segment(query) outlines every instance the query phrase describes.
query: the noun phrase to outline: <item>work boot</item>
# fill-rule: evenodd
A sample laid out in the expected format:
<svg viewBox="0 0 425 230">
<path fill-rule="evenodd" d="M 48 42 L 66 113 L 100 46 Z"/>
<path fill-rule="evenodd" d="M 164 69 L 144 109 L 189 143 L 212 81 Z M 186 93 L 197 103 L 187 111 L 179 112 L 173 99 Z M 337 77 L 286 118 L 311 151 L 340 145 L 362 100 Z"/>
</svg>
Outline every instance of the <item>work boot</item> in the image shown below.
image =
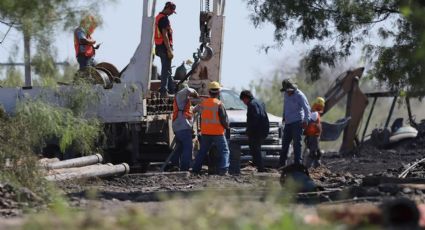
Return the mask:
<svg viewBox="0 0 425 230">
<path fill-rule="evenodd" d="M 228 170 L 228 168 L 224 168 L 226 169 L 220 169 L 218 173 L 218 175 L 222 176 L 226 176 L 229 175 Z"/>
<path fill-rule="evenodd" d="M 313 161 L 312 166 L 313 168 L 317 168 L 322 165 L 321 160 L 319 159 L 317 159 Z"/>
</svg>

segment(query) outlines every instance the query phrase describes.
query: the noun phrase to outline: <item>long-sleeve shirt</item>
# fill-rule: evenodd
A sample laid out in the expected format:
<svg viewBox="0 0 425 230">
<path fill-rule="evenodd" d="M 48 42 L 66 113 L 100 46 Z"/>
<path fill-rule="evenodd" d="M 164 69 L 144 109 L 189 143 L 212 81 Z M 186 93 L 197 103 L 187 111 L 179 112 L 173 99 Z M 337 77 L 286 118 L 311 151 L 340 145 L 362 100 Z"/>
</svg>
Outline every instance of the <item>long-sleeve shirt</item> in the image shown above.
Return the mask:
<svg viewBox="0 0 425 230">
<path fill-rule="evenodd" d="M 173 121 L 172 125 L 174 132 L 180 131 L 182 130 L 189 129 L 191 130 L 193 126 L 193 119 L 188 119 L 184 116 L 182 112 L 179 112 L 176 120 Z M 177 105 L 180 110 L 182 111 L 188 101 L 191 94 L 196 93 L 196 90 L 195 90 L 191 88 L 185 88 L 181 90 L 175 95 Z"/>
<path fill-rule="evenodd" d="M 255 99 L 252 99 L 247 105 L 247 135 L 250 137 L 266 137 L 269 131 L 269 121 L 268 117 L 264 103 Z"/>
<path fill-rule="evenodd" d="M 221 106 L 220 104 L 218 112 L 220 123 L 225 129 L 228 129 L 229 127 L 229 122 L 227 112 L 223 103 L 221 103 Z"/>
<path fill-rule="evenodd" d="M 306 97 L 301 91 L 297 89 L 294 92 L 291 96 L 286 92 L 284 94 L 284 104 L 283 117 L 285 120 L 285 124 L 290 124 L 295 122 L 302 121 L 308 122 L 310 118 L 310 106 Z"/>
</svg>

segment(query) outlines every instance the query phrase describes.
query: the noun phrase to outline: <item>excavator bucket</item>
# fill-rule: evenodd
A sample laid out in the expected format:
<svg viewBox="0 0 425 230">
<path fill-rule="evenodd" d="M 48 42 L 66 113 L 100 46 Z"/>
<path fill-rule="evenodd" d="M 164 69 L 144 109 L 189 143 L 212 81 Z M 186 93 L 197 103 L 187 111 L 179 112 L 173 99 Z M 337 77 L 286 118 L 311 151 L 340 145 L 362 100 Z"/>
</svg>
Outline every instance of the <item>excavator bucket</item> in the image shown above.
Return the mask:
<svg viewBox="0 0 425 230">
<path fill-rule="evenodd" d="M 364 69 L 363 67 L 348 71 L 338 77 L 332 87 L 328 91 L 325 95 L 326 101 L 324 110 L 324 114 L 326 113 L 334 106 L 345 96 L 347 96 L 346 109 L 346 117 L 352 117 L 347 123 L 344 132 L 342 144 L 339 151 L 341 153 L 349 153 L 354 149 L 355 145 L 355 140 L 357 131 L 365 109 L 368 103 L 368 99 L 362 92 L 359 86 L 359 80 L 361 79 Z"/>
<path fill-rule="evenodd" d="M 320 137 L 320 141 L 333 141 L 337 140 L 346 127 L 347 127 L 348 123 L 351 119 L 351 117 L 347 117 L 342 119 L 341 119 L 334 123 L 321 122 L 322 126 L 322 132 Z"/>
</svg>

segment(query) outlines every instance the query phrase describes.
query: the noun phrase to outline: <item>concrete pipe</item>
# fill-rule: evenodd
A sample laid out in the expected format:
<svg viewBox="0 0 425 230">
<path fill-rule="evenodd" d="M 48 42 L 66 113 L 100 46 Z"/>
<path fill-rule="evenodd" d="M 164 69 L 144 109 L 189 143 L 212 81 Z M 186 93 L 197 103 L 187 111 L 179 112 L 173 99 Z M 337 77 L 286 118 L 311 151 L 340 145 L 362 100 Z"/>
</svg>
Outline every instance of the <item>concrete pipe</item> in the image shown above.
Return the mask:
<svg viewBox="0 0 425 230">
<path fill-rule="evenodd" d="M 121 176 L 129 173 L 130 169 L 129 165 L 125 163 L 121 163 L 123 164 L 113 165 L 100 165 L 97 167 L 91 167 L 86 169 L 82 168 L 82 169 L 78 171 L 66 172 L 65 173 L 46 176 L 45 179 L 49 181 L 61 181 L 75 179 L 91 178 L 100 177 Z"/>
<path fill-rule="evenodd" d="M 103 159 L 102 155 L 98 154 L 94 154 L 96 155 L 93 155 L 82 157 L 66 160 L 47 164 L 46 168 L 48 169 L 52 169 L 69 168 L 79 167 L 96 164 L 100 163 L 104 160 Z"/>
<path fill-rule="evenodd" d="M 92 165 L 85 166 L 81 167 L 65 168 L 64 168 L 49 170 L 47 173 L 47 175 L 64 174 L 69 173 L 82 171 L 89 170 L 93 168 L 96 168 L 102 165 L 103 164 L 94 164 Z"/>
<path fill-rule="evenodd" d="M 48 167 L 46 166 L 51 163 L 57 162 L 61 161 L 57 158 L 43 158 L 38 160 L 39 164 L 40 165 L 44 167 Z"/>
</svg>

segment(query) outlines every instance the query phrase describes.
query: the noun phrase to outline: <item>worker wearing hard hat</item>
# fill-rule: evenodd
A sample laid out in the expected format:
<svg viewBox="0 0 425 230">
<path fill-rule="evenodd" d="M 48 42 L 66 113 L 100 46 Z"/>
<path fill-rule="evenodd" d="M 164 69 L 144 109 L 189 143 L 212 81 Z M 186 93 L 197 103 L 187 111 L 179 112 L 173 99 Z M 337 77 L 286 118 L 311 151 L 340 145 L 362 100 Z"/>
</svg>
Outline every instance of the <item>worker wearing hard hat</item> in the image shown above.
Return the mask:
<svg viewBox="0 0 425 230">
<path fill-rule="evenodd" d="M 94 66 L 95 64 L 94 58 L 95 54 L 95 50 L 99 48 L 100 44 L 95 45 L 96 41 L 91 37 L 93 33 L 97 26 L 97 22 L 93 15 L 86 15 L 81 21 L 79 27 L 74 30 L 74 46 L 77 60 L 79 64 L 79 69 L 81 70 L 88 66 Z"/>
<path fill-rule="evenodd" d="M 279 162 L 280 166 L 286 166 L 289 155 L 289 148 L 291 141 L 293 142 L 294 154 L 294 164 L 302 164 L 303 162 L 301 151 L 303 128 L 307 127 L 310 117 L 310 107 L 305 95 L 302 91 L 298 89 L 296 84 L 290 79 L 286 79 L 282 81 L 282 86 L 281 91 L 284 98 L 283 113 L 283 121 L 285 125 L 283 132 L 282 150 L 280 156 Z"/>
<path fill-rule="evenodd" d="M 315 168 L 321 165 L 320 159 L 322 154 L 319 147 L 319 140 L 322 130 L 321 122 L 320 117 L 324 110 L 325 102 L 324 98 L 320 97 L 317 97 L 311 108 L 311 114 L 310 121 L 307 127 L 304 132 L 305 136 L 306 136 L 305 140 L 307 145 L 307 149 L 309 150 L 309 154 L 307 158 L 306 167 L 308 168 L 313 167 Z"/>
<path fill-rule="evenodd" d="M 181 88 L 176 94 L 174 98 L 173 108 L 172 125 L 173 130 L 175 135 L 176 145 L 176 149 L 172 161 L 175 165 L 179 165 L 180 171 L 188 171 L 192 160 L 192 152 L 193 148 L 192 141 L 193 119 L 193 115 L 191 103 L 191 98 L 197 98 L 198 94 L 195 89 L 188 87 L 187 85 L 181 84 Z"/>
<path fill-rule="evenodd" d="M 168 16 L 174 14 L 176 9 L 176 4 L 167 1 L 162 11 L 156 16 L 155 21 L 155 30 L 154 34 L 155 48 L 155 53 L 161 60 L 161 86 L 160 90 L 161 96 L 165 97 L 170 93 L 174 93 L 174 81 L 173 83 L 171 64 L 172 66 L 172 60 L 174 56 L 173 51 L 173 32 Z"/>
<path fill-rule="evenodd" d="M 195 159 L 192 170 L 195 173 L 199 173 L 205 158 L 211 147 L 214 143 L 217 148 L 220 159 L 219 164 L 219 174 L 223 175 L 227 173 L 229 165 L 229 150 L 226 138 L 225 137 L 225 130 L 229 128 L 229 124 L 226 110 L 222 102 L 218 99 L 221 87 L 219 83 L 214 81 L 209 83 L 208 88 L 210 97 L 203 100 L 196 110 L 201 112 L 201 132 L 200 149 Z"/>
</svg>

